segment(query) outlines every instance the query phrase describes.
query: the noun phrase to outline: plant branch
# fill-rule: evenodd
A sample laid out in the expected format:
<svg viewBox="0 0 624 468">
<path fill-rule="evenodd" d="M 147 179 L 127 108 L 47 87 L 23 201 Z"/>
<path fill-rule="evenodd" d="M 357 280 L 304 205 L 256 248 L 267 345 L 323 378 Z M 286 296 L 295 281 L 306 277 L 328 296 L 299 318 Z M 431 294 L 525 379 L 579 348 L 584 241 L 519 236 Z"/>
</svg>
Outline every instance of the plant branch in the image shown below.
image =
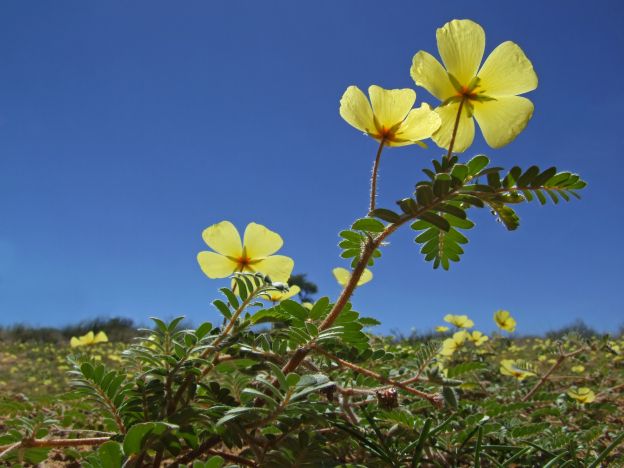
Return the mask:
<svg viewBox="0 0 624 468">
<path fill-rule="evenodd" d="M 26 448 L 45 448 L 66 447 L 89 446 L 95 446 L 100 445 L 110 440 L 110 437 L 97 437 L 93 438 L 73 439 L 38 439 L 34 438 L 30 439 L 24 439 L 19 442 L 7 445 L 0 446 L 0 458 L 6 455 L 15 449 Z"/>
<path fill-rule="evenodd" d="M 373 371 L 361 367 L 355 364 L 340 358 L 322 349 L 313 344 L 312 349 L 335 362 L 341 366 L 355 371 L 361 374 L 375 379 L 382 383 L 390 385 L 401 389 L 411 394 L 426 400 L 436 407 L 440 407 L 440 401 L 436 395 L 420 391 L 410 387 L 402 382 L 391 379 Z"/>
<path fill-rule="evenodd" d="M 535 394 L 548 379 L 553 372 L 560 367 L 560 366 L 567 358 L 572 357 L 583 352 L 586 348 L 581 348 L 574 351 L 567 353 L 561 354 L 554 363 L 551 367 L 540 379 L 528 393 L 523 397 L 521 401 L 525 402 Z"/>
</svg>

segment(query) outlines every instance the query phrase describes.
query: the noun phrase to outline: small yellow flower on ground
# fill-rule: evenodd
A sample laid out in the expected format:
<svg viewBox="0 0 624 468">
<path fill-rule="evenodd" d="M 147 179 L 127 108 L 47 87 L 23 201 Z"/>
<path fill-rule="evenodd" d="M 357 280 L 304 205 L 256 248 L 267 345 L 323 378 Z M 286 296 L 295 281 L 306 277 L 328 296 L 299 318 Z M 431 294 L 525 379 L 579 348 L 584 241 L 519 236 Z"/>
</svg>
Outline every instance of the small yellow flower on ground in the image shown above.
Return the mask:
<svg viewBox="0 0 624 468">
<path fill-rule="evenodd" d="M 500 310 L 494 313 L 494 320 L 496 324 L 499 328 L 508 332 L 514 332 L 516 327 L 516 323 L 515 319 L 511 316 L 509 312 L 504 310 Z"/>
<path fill-rule="evenodd" d="M 212 248 L 215 252 L 203 251 L 196 256 L 203 273 L 210 278 L 225 278 L 236 272 L 260 272 L 270 277 L 272 281 L 286 282 L 290 276 L 294 266 L 294 262 L 291 258 L 281 255 L 272 255 L 283 246 L 283 239 L 276 233 L 259 224 L 251 223 L 246 226 L 242 243 L 239 233 L 231 222 L 223 221 L 204 229 L 202 236 L 207 245 Z"/>
<path fill-rule="evenodd" d="M 585 371 L 585 367 L 582 365 L 576 365 L 571 368 L 571 371 L 575 373 L 582 373 Z"/>
<path fill-rule="evenodd" d="M 567 395 L 578 402 L 583 404 L 590 403 L 594 401 L 596 397 L 594 392 L 590 388 L 584 387 L 576 389 L 570 389 L 567 391 Z"/>
<path fill-rule="evenodd" d="M 504 359 L 501 361 L 500 370 L 501 374 L 509 376 L 512 376 L 521 381 L 528 377 L 535 376 L 535 373 L 516 367 L 515 361 L 511 359 Z"/>
<path fill-rule="evenodd" d="M 340 100 L 340 115 L 352 126 L 388 146 L 402 146 L 416 144 L 424 146 L 420 141 L 429 138 L 440 127 L 441 119 L 425 102 L 418 108 L 413 108 L 416 98 L 416 93 L 410 89 L 394 89 L 388 90 L 374 85 L 369 87 L 370 103 L 362 91 L 357 86 L 349 86 Z"/>
<path fill-rule="evenodd" d="M 474 326 L 474 322 L 470 319 L 469 319 L 467 315 L 457 315 L 447 314 L 443 320 L 459 328 L 470 328 Z"/>
<path fill-rule="evenodd" d="M 443 333 L 448 331 L 449 329 L 449 327 L 447 326 L 436 326 L 435 329 L 436 332 Z"/>
<path fill-rule="evenodd" d="M 537 86 L 538 80 L 532 64 L 518 45 L 510 41 L 504 42 L 495 48 L 479 70 L 485 47 L 485 33 L 481 26 L 470 20 L 452 20 L 436 31 L 438 50 L 445 68 L 429 53 L 420 51 L 414 56 L 410 74 L 417 85 L 422 86 L 444 103 L 436 109 L 442 120 L 440 128 L 433 136 L 433 140 L 441 147 L 448 149 L 460 104 L 462 108 L 454 148 L 457 153 L 467 149 L 473 141 L 475 131 L 473 117 L 477 120 L 489 147 L 498 148 L 511 142 L 526 126 L 532 115 L 534 107 L 531 101 L 518 95 L 534 90 Z"/>
<path fill-rule="evenodd" d="M 332 270 L 333 275 L 339 284 L 344 287 L 349 282 L 352 273 L 348 270 L 341 267 L 337 267 Z M 360 286 L 371 281 L 373 277 L 373 273 L 369 270 L 365 269 L 357 283 L 357 286 Z"/>
<path fill-rule="evenodd" d="M 89 331 L 88 333 L 80 337 L 72 337 L 70 341 L 70 346 L 73 348 L 92 345 L 104 342 L 108 342 L 108 338 L 105 332 L 101 331 L 96 334 L 95 335 L 93 331 Z"/>
<path fill-rule="evenodd" d="M 442 344 L 442 348 L 440 354 L 447 357 L 452 356 L 452 354 L 460 348 L 469 336 L 469 332 L 462 330 L 453 334 L 453 336 L 444 340 Z"/>
<path fill-rule="evenodd" d="M 283 291 L 275 290 L 269 291 L 263 295 L 270 301 L 276 303 L 290 298 L 298 294 L 301 290 L 299 286 L 295 285 L 289 287 L 288 291 Z"/>
<path fill-rule="evenodd" d="M 476 330 L 474 331 L 468 335 L 468 337 L 475 345 L 476 346 L 480 346 L 484 343 L 489 340 L 489 337 L 481 332 Z"/>
</svg>

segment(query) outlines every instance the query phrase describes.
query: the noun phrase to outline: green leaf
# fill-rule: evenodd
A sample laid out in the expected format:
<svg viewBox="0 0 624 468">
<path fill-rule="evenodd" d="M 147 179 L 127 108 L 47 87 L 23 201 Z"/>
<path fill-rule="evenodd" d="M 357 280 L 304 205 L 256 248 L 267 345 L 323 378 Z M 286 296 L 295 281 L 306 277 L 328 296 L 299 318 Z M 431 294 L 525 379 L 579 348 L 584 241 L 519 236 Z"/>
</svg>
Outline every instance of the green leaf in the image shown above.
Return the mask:
<svg viewBox="0 0 624 468">
<path fill-rule="evenodd" d="M 301 320 L 306 320 L 308 317 L 308 310 L 300 304 L 294 301 L 290 300 L 285 300 L 280 303 L 280 307 L 288 314 Z"/>
<path fill-rule="evenodd" d="M 521 188 L 527 187 L 532 185 L 531 183 L 540 172 L 538 167 L 534 165 L 528 168 L 516 181 L 516 185 Z"/>
<path fill-rule="evenodd" d="M 428 206 L 432 204 L 434 197 L 433 191 L 430 185 L 426 184 L 416 186 L 416 191 L 415 193 L 418 204 L 425 206 Z"/>
<path fill-rule="evenodd" d="M 477 155 L 470 160 L 467 164 L 470 175 L 474 175 L 478 173 L 487 166 L 490 162 L 488 158 L 484 155 Z"/>
<path fill-rule="evenodd" d="M 233 309 L 237 309 L 239 306 L 239 302 L 236 296 L 230 289 L 226 288 L 221 288 L 220 291 L 225 295 L 228 300 L 229 303 Z"/>
<path fill-rule="evenodd" d="M 211 331 L 213 327 L 211 323 L 209 322 L 205 322 L 199 326 L 195 332 L 198 339 L 202 339 L 205 336 Z"/>
<path fill-rule="evenodd" d="M 431 212 L 427 212 L 420 216 L 418 218 L 431 224 L 444 231 L 448 231 L 451 226 L 448 220 L 441 216 Z"/>
<path fill-rule="evenodd" d="M 438 211 L 444 212 L 455 216 L 459 218 L 464 219 L 466 218 L 466 214 L 464 210 L 460 208 L 450 204 L 446 203 L 442 203 L 438 205 L 434 208 Z"/>
<path fill-rule="evenodd" d="M 418 206 L 415 200 L 411 198 L 405 198 L 398 201 L 397 202 L 397 203 L 403 212 L 407 214 L 413 214 L 417 212 L 418 208 Z"/>
<path fill-rule="evenodd" d="M 325 296 L 317 300 L 310 311 L 309 315 L 312 320 L 317 320 L 326 314 L 328 308 L 330 303 L 329 298 Z"/>
<path fill-rule="evenodd" d="M 450 189 L 450 185 L 452 180 L 450 175 L 445 173 L 436 174 L 433 185 L 433 193 L 438 197 L 443 197 L 448 193 Z"/>
<path fill-rule="evenodd" d="M 213 304 L 225 318 L 230 319 L 232 315 L 232 313 L 228 306 L 222 301 L 220 300 L 217 300 L 213 301 Z"/>
<path fill-rule="evenodd" d="M 358 230 L 368 232 L 373 232 L 377 233 L 379 232 L 383 232 L 385 228 L 384 224 L 377 220 L 372 218 L 363 218 L 356 221 L 352 226 L 352 230 Z"/>
<path fill-rule="evenodd" d="M 123 451 L 126 456 L 139 453 L 147 448 L 146 443 L 151 436 L 157 436 L 161 435 L 167 431 L 178 429 L 178 426 L 173 424 L 162 422 L 147 422 L 145 423 L 139 423 L 131 427 L 125 435 L 123 443 Z"/>
<path fill-rule="evenodd" d="M 370 215 L 388 222 L 391 223 L 395 223 L 401 220 L 401 216 L 398 214 L 388 209 L 383 208 L 379 208 L 370 212 Z"/>
<path fill-rule="evenodd" d="M 122 461 L 124 456 L 121 445 L 117 442 L 112 441 L 108 441 L 103 444 L 98 448 L 97 453 L 100 463 L 101 461 L 102 468 L 118 468 L 123 465 Z"/>
<path fill-rule="evenodd" d="M 497 215 L 499 221 L 503 223 L 508 230 L 516 230 L 519 226 L 519 218 L 516 214 L 514 210 L 509 207 L 505 205 L 494 203 L 489 203 L 489 205 L 492 209 L 493 214 Z"/>
</svg>

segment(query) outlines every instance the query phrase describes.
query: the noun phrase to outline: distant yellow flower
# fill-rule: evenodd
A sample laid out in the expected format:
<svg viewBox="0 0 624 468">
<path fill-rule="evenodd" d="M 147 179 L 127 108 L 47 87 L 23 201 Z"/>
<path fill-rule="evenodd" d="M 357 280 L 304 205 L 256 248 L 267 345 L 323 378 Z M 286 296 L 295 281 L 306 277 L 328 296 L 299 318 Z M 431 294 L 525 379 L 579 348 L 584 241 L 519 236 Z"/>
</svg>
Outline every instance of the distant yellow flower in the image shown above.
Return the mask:
<svg viewBox="0 0 624 468">
<path fill-rule="evenodd" d="M 498 148 L 511 142 L 526 126 L 532 116 L 534 107 L 531 101 L 518 95 L 534 90 L 537 86 L 538 80 L 532 64 L 518 45 L 510 41 L 504 42 L 495 48 L 479 70 L 485 47 L 485 33 L 481 26 L 470 20 L 453 20 L 437 30 L 436 35 L 439 53 L 446 69 L 428 52 L 420 51 L 414 56 L 410 74 L 417 85 L 422 86 L 444 103 L 436 109 L 442 120 L 442 124 L 432 138 L 441 147 L 448 149 L 460 104 L 463 103 L 454 149 L 457 153 L 466 150 L 473 141 L 475 131 L 473 117 L 477 120 L 489 147 Z"/>
<path fill-rule="evenodd" d="M 339 284 L 344 287 L 349 282 L 352 273 L 348 270 L 341 267 L 337 267 L 332 270 L 333 275 Z M 372 280 L 373 274 L 369 269 L 365 269 L 357 283 L 357 286 L 360 286 Z"/>
<path fill-rule="evenodd" d="M 468 331 L 462 330 L 453 334 L 453 336 L 444 340 L 442 344 L 442 348 L 440 354 L 443 356 L 449 357 L 462 346 L 469 335 Z"/>
<path fill-rule="evenodd" d="M 576 389 L 569 389 L 566 394 L 571 398 L 582 404 L 590 403 L 594 401 L 596 397 L 594 392 L 590 388 L 583 387 Z"/>
<path fill-rule="evenodd" d="M 470 319 L 469 319 L 467 315 L 457 315 L 447 314 L 443 320 L 459 328 L 470 328 L 474 326 L 474 322 Z"/>
<path fill-rule="evenodd" d="M 576 365 L 571 368 L 571 371 L 575 373 L 582 373 L 585 371 L 585 367 L 582 365 Z"/>
<path fill-rule="evenodd" d="M 72 337 L 70 341 L 70 346 L 73 348 L 84 346 L 88 346 L 100 343 L 109 341 L 107 336 L 105 332 L 101 331 L 96 334 L 95 335 L 93 331 L 89 331 L 88 333 L 80 337 Z"/>
<path fill-rule="evenodd" d="M 515 319 L 511 316 L 509 312 L 504 310 L 500 310 L 494 313 L 494 320 L 497 326 L 501 329 L 511 333 L 515 331 L 516 323 Z"/>
<path fill-rule="evenodd" d="M 436 326 L 435 329 L 436 332 L 443 333 L 447 332 L 449 329 L 449 327 L 447 326 Z"/>
<path fill-rule="evenodd" d="M 269 301 L 276 303 L 291 298 L 297 294 L 301 291 L 299 286 L 295 285 L 289 287 L 288 291 L 281 291 L 275 290 L 269 291 L 263 294 Z"/>
<path fill-rule="evenodd" d="M 340 114 L 347 123 L 388 146 L 402 146 L 416 144 L 424 146 L 420 141 L 429 138 L 440 126 L 441 119 L 425 102 L 418 108 L 413 108 L 416 98 L 416 93 L 411 89 L 397 89 L 387 90 L 375 85 L 369 87 L 370 102 L 359 88 L 355 86 L 348 87 L 340 100 Z"/>
<path fill-rule="evenodd" d="M 500 370 L 501 374 L 509 376 L 512 376 L 521 381 L 528 377 L 535 376 L 535 373 L 525 370 L 521 369 L 517 367 L 515 361 L 511 359 L 504 359 L 501 361 Z"/>
<path fill-rule="evenodd" d="M 469 340 L 473 342 L 476 346 L 480 346 L 484 343 L 489 340 L 489 337 L 481 332 L 476 330 L 471 333 L 468 334 L 468 336 Z"/>
<path fill-rule="evenodd" d="M 259 224 L 253 223 L 248 224 L 245 230 L 243 243 L 238 232 L 232 223 L 228 221 L 223 221 L 205 229 L 202 234 L 204 242 L 216 252 L 202 251 L 196 257 L 203 272 L 210 278 L 225 278 L 236 272 L 260 272 L 270 277 L 272 281 L 286 282 L 290 276 L 294 266 L 294 262 L 291 258 L 280 255 L 272 255 L 283 246 L 283 239 L 276 233 Z"/>
</svg>

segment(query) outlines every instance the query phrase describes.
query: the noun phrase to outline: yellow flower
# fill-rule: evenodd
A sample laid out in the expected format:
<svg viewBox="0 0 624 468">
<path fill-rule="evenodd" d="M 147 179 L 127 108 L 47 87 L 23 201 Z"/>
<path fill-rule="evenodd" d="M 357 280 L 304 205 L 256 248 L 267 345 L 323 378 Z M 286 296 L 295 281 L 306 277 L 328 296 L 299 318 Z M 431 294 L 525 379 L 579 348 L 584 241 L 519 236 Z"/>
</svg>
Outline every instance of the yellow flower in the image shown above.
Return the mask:
<svg viewBox="0 0 624 468">
<path fill-rule="evenodd" d="M 467 315 L 457 315 L 447 314 L 443 320 L 459 328 L 470 328 L 474 326 L 474 322 L 469 319 Z"/>
<path fill-rule="evenodd" d="M 442 348 L 440 352 L 440 355 L 450 357 L 457 350 L 462 346 L 465 341 L 469 336 L 469 332 L 462 330 L 453 334 L 453 336 L 444 340 L 442 344 Z"/>
<path fill-rule="evenodd" d="M 485 47 L 485 33 L 481 26 L 470 20 L 453 20 L 436 31 L 438 50 L 445 68 L 429 53 L 420 51 L 414 56 L 410 74 L 417 85 L 422 86 L 444 103 L 436 109 L 442 120 L 442 124 L 432 138 L 441 147 L 448 149 L 460 104 L 462 109 L 454 147 L 455 152 L 461 152 L 467 149 L 473 141 L 475 131 L 473 116 L 477 121 L 489 146 L 499 148 L 511 142 L 526 126 L 532 115 L 534 107 L 531 101 L 518 95 L 534 90 L 537 86 L 538 80 L 532 64 L 518 45 L 510 41 L 504 42 L 495 48 L 479 70 Z"/>
<path fill-rule="evenodd" d="M 571 368 L 571 371 L 575 373 L 582 373 L 585 371 L 585 367 L 582 365 L 576 365 Z"/>
<path fill-rule="evenodd" d="M 108 338 L 104 331 L 101 331 L 95 335 L 93 331 L 89 331 L 88 333 L 80 337 L 72 337 L 70 341 L 70 346 L 73 348 L 92 345 L 104 342 L 108 342 Z"/>
<path fill-rule="evenodd" d="M 347 284 L 351 277 L 351 272 L 346 269 L 341 267 L 337 267 L 332 270 L 333 275 L 339 284 L 344 287 Z M 357 283 L 357 286 L 360 286 L 372 280 L 373 274 L 369 269 L 365 269 Z"/>
<path fill-rule="evenodd" d="M 437 326 L 436 328 L 435 326 L 435 331 L 441 333 L 447 332 L 449 329 L 449 327 L 447 326 Z"/>
<path fill-rule="evenodd" d="M 515 365 L 515 361 L 511 359 L 504 359 L 501 361 L 500 370 L 501 374 L 505 375 L 512 376 L 521 381 L 528 377 L 535 376 L 535 373 L 526 370 L 520 369 Z"/>
<path fill-rule="evenodd" d="M 497 326 L 501 329 L 510 332 L 514 332 L 516 327 L 516 322 L 513 318 L 508 311 L 500 310 L 494 313 L 494 320 Z"/>
<path fill-rule="evenodd" d="M 419 141 L 430 137 L 440 127 L 441 119 L 425 102 L 418 108 L 413 108 L 416 98 L 416 93 L 410 89 L 397 89 L 387 90 L 375 85 L 369 87 L 370 103 L 362 91 L 357 86 L 349 86 L 340 100 L 340 114 L 347 123 L 388 146 L 403 146 L 413 144 L 426 146 Z"/>
<path fill-rule="evenodd" d="M 223 221 L 204 229 L 202 236 L 207 245 L 216 252 L 202 251 L 196 257 L 203 272 L 210 278 L 225 278 L 236 272 L 260 272 L 269 276 L 272 281 L 286 282 L 290 276 L 294 266 L 294 262 L 291 258 L 280 255 L 271 255 L 282 247 L 284 240 L 276 233 L 259 224 L 251 223 L 247 225 L 242 243 L 239 233 L 231 222 Z"/>
<path fill-rule="evenodd" d="M 566 394 L 571 398 L 582 404 L 594 402 L 595 398 L 595 393 L 590 389 L 586 387 L 581 387 L 576 390 L 574 389 L 569 389 Z"/>
<path fill-rule="evenodd" d="M 263 295 L 270 301 L 276 303 L 290 298 L 297 294 L 301 291 L 299 286 L 295 285 L 289 287 L 288 291 L 271 290 Z"/>
<path fill-rule="evenodd" d="M 479 346 L 489 340 L 489 337 L 481 332 L 476 330 L 469 334 L 468 337 L 475 345 L 475 346 Z"/>
</svg>

